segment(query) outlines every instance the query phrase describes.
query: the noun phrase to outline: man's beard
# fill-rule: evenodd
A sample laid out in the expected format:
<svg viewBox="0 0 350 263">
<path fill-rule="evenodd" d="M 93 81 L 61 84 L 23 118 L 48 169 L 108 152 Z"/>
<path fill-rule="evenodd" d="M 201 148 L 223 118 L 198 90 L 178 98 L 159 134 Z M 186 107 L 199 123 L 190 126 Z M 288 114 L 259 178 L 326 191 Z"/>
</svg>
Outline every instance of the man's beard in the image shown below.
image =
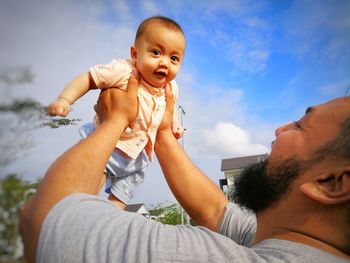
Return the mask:
<svg viewBox="0 0 350 263">
<path fill-rule="evenodd" d="M 233 201 L 239 205 L 248 209 L 256 213 L 263 211 L 275 204 L 287 193 L 291 184 L 301 171 L 302 163 L 294 158 L 279 162 L 273 165 L 271 164 L 269 159 L 252 165 L 243 170 L 242 173 L 234 178 L 234 187 L 232 195 Z"/>
</svg>

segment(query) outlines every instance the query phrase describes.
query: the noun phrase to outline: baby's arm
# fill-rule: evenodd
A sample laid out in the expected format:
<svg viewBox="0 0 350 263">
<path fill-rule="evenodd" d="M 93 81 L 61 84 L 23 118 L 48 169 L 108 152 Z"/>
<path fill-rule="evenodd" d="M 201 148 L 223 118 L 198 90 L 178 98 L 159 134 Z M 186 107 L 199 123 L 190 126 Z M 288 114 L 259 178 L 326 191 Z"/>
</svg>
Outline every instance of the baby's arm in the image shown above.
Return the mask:
<svg viewBox="0 0 350 263">
<path fill-rule="evenodd" d="M 48 105 L 48 111 L 49 115 L 54 116 L 58 115 L 64 117 L 71 111 L 71 106 L 75 101 L 88 92 L 87 90 L 97 88 L 89 72 L 87 72 L 80 75 L 67 84 L 56 100 Z"/>
</svg>

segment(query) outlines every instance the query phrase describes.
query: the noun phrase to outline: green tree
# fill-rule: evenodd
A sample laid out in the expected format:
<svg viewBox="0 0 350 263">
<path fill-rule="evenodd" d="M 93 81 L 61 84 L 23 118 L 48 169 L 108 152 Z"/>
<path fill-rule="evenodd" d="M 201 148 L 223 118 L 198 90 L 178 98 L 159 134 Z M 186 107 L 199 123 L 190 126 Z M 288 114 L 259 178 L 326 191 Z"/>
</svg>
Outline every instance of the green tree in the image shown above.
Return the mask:
<svg viewBox="0 0 350 263">
<path fill-rule="evenodd" d="M 22 84 L 33 84 L 35 75 L 30 66 L 18 66 L 0 70 L 0 83 L 5 84 L 1 87 L 0 106 L 0 122 L 6 124 L 0 126 L 0 147 L 1 151 L 0 160 L 0 167 L 5 166 L 17 159 L 35 145 L 30 133 L 33 130 L 44 127 L 57 128 L 62 126 L 76 124 L 80 119 L 53 118 L 47 115 L 47 107 L 42 105 L 34 99 L 29 98 L 19 99 L 15 99 L 11 93 L 15 88 L 19 89 Z"/>
<path fill-rule="evenodd" d="M 10 174 L 0 181 L 0 262 L 6 262 L 10 263 L 15 262 L 25 262 L 23 256 L 23 249 L 19 232 L 19 217 L 20 209 L 29 195 L 33 193 L 38 186 L 38 182 L 33 183 L 25 182 L 15 174 Z"/>
<path fill-rule="evenodd" d="M 0 167 L 5 166 L 17 159 L 35 145 L 30 133 L 33 130 L 44 127 L 56 128 L 67 125 L 75 125 L 80 119 L 54 118 L 48 116 L 46 107 L 41 105 L 40 103 L 32 99 L 23 99 L 21 100 L 15 100 L 7 104 L 0 104 L 0 123 L 6 123 L 6 125 L 0 125 L 0 148 L 2 153 L 0 156 Z"/>
<path fill-rule="evenodd" d="M 229 200 L 230 201 L 232 202 L 233 200 L 234 186 L 232 185 L 230 185 L 227 189 L 225 193 L 226 193 L 226 195 Z"/>
<path fill-rule="evenodd" d="M 47 108 L 33 99 L 14 99 L 11 93 L 14 87 L 23 84 L 32 84 L 34 79 L 34 74 L 29 66 L 23 67 L 11 68 L 7 70 L 1 70 L 0 75 L 0 83 L 6 84 L 4 88 L 0 90 L 3 94 L 0 97 L 0 122 L 4 125 L 0 125 L 0 224 L 0 262 L 24 262 L 23 255 L 23 249 L 19 233 L 19 212 L 21 207 L 29 193 L 38 187 L 38 183 L 31 183 L 24 181 L 15 174 L 5 175 L 1 169 L 28 152 L 35 144 L 31 136 L 32 131 L 43 127 L 56 128 L 66 125 L 76 124 L 79 119 L 69 119 L 53 118 L 47 115 Z"/>
<path fill-rule="evenodd" d="M 181 214 L 179 205 L 175 203 L 171 204 L 158 204 L 154 206 L 149 209 L 150 214 L 158 221 L 164 224 L 177 225 L 181 224 Z M 194 221 L 190 218 L 190 223 L 191 225 L 195 225 Z M 184 224 L 186 224 L 186 216 L 184 219 Z"/>
</svg>

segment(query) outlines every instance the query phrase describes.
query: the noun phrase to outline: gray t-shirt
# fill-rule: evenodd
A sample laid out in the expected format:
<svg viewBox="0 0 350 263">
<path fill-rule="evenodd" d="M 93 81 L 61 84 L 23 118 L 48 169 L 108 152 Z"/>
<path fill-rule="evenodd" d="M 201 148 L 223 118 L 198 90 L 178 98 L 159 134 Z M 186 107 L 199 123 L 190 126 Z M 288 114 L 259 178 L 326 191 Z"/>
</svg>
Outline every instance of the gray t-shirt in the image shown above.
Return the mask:
<svg viewBox="0 0 350 263">
<path fill-rule="evenodd" d="M 177 226 L 165 225 L 146 218 L 141 215 L 124 211 L 103 198 L 91 195 L 81 194 L 75 194 L 65 198 L 55 205 L 48 214 L 41 229 L 37 251 L 37 262 L 49 263 L 54 262 L 70 263 L 77 262 L 210 262 L 311 262 L 319 263 L 324 262 L 349 262 L 312 247 L 292 242 L 280 240 L 267 240 L 249 247 L 253 240 L 256 227 L 255 217 L 232 203 L 228 205 L 222 223 L 221 234 L 209 230 L 203 227 L 195 227 L 184 225 Z"/>
</svg>

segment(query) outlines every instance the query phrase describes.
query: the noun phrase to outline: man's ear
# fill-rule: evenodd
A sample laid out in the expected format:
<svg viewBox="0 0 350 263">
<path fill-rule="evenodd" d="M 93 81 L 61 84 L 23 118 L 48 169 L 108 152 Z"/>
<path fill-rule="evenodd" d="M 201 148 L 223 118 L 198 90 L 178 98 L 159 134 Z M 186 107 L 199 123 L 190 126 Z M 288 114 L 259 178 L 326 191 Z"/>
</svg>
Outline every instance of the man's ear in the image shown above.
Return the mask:
<svg viewBox="0 0 350 263">
<path fill-rule="evenodd" d="M 135 46 L 133 46 L 135 45 L 131 46 L 130 50 L 130 54 L 134 65 L 136 65 L 137 57 L 137 51 Z"/>
<path fill-rule="evenodd" d="M 306 195 L 312 199 L 324 204 L 329 205 L 335 205 L 343 203 L 350 201 L 350 167 L 344 167 L 337 170 L 336 173 L 330 173 L 322 174 L 315 178 L 314 181 L 305 182 L 300 186 L 300 190 Z"/>
</svg>

